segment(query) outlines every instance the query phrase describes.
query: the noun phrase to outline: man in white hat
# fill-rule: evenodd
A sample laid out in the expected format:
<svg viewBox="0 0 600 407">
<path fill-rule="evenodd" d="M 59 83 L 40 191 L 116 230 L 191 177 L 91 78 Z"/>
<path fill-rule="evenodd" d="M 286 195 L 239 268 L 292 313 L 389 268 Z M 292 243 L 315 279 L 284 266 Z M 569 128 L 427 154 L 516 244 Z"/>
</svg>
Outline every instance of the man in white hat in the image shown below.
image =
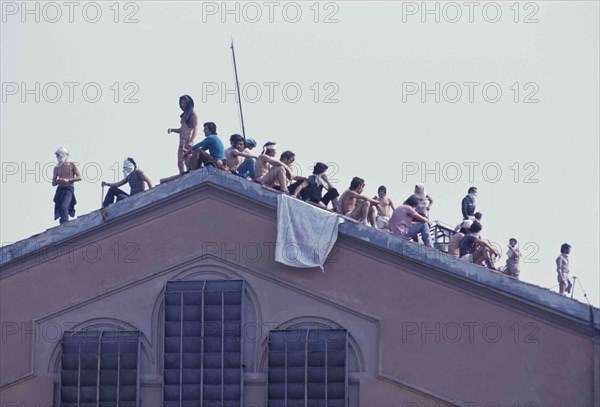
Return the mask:
<svg viewBox="0 0 600 407">
<path fill-rule="evenodd" d="M 67 149 L 63 147 L 59 147 L 55 153 L 57 160 L 57 164 L 53 170 L 52 185 L 57 187 L 54 199 L 55 206 L 54 209 L 54 220 L 59 219 L 60 224 L 67 222 L 70 216 L 75 217 L 75 206 L 77 202 L 74 195 L 74 183 L 81 180 L 82 178 L 75 164 L 68 160 L 69 154 Z"/>
</svg>

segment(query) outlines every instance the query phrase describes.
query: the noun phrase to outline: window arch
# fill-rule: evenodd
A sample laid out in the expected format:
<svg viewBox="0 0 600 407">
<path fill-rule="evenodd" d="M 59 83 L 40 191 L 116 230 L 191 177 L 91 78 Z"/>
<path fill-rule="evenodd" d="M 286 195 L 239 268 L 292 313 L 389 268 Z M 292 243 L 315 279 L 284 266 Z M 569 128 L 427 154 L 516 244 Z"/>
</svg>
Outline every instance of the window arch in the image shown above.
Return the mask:
<svg viewBox="0 0 600 407">
<path fill-rule="evenodd" d="M 334 321 L 319 317 L 306 316 L 288 321 L 270 331 L 267 346 L 262 360 L 264 369 L 268 371 L 268 398 L 270 406 L 335 406 L 344 407 L 358 405 L 358 381 L 350 379 L 350 373 L 365 371 L 363 359 L 357 344 L 348 331 Z"/>
<path fill-rule="evenodd" d="M 56 380 L 55 404 L 67 407 L 81 406 L 100 403 L 100 405 L 130 407 L 138 406 L 140 398 L 140 383 L 139 374 L 142 357 L 142 346 L 143 336 L 139 330 L 124 321 L 108 318 L 101 318 L 86 321 L 63 333 L 62 340 L 56 347 L 51 358 L 49 368 L 54 371 Z"/>
</svg>

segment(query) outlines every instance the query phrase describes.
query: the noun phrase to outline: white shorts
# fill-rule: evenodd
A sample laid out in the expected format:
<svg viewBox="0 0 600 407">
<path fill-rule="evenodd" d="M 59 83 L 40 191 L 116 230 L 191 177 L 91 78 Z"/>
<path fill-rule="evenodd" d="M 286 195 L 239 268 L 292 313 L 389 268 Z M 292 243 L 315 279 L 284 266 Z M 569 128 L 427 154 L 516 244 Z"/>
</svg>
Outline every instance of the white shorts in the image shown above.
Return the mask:
<svg viewBox="0 0 600 407">
<path fill-rule="evenodd" d="M 390 218 L 391 217 L 379 215 L 376 218 L 376 226 L 378 229 L 382 229 L 386 227 L 388 225 Z"/>
<path fill-rule="evenodd" d="M 466 262 L 472 263 L 474 262 L 473 258 L 473 254 L 472 253 L 470 254 L 466 254 L 461 257 L 461 260 L 468 261 Z"/>
</svg>

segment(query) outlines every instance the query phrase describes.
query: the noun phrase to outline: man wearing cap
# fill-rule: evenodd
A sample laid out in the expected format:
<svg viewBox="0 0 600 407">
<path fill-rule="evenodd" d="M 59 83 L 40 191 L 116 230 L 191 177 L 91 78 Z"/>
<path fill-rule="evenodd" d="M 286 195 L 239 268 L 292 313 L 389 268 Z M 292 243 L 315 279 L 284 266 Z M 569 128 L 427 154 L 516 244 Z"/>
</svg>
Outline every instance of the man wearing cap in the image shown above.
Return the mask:
<svg viewBox="0 0 600 407">
<path fill-rule="evenodd" d="M 74 183 L 82 179 L 80 174 L 75 164 L 68 161 L 69 154 L 66 148 L 60 147 L 54 152 L 58 162 L 53 171 L 52 186 L 57 186 L 56 192 L 53 200 L 55 204 L 54 209 L 54 220 L 59 219 L 60 224 L 67 222 L 70 216 L 75 217 L 75 206 L 77 202 L 74 195 Z"/>
<path fill-rule="evenodd" d="M 256 158 L 247 157 L 242 164 L 238 167 L 237 171 L 240 176 L 248 179 L 252 179 L 254 178 L 256 163 Z M 250 138 L 246 140 L 246 150 L 243 150 L 247 153 L 250 153 L 253 148 L 257 146 L 256 140 Z"/>
</svg>

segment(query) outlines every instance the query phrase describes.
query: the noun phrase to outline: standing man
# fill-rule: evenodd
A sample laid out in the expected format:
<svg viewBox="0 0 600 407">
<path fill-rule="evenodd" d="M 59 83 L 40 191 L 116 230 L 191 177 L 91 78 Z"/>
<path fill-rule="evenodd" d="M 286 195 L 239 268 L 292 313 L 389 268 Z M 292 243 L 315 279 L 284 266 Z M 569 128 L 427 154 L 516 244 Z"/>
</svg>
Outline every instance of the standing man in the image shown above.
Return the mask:
<svg viewBox="0 0 600 407">
<path fill-rule="evenodd" d="M 571 248 L 571 245 L 565 243 L 561 245 L 561 253 L 556 260 L 557 270 L 557 278 L 559 285 L 559 293 L 564 296 L 565 292 L 569 293 L 571 292 L 572 284 L 569 278 L 569 256 Z"/>
<path fill-rule="evenodd" d="M 474 216 L 476 207 L 477 187 L 472 186 L 468 189 L 468 193 L 463 199 L 461 205 L 461 209 L 464 221 L 466 220 L 473 216 Z"/>
<path fill-rule="evenodd" d="M 391 199 L 387 195 L 387 188 L 383 185 L 379 187 L 377 193 L 379 194 L 374 199 L 378 200 L 381 204 L 377 207 L 376 226 L 379 229 L 387 229 L 391 214 L 395 209 L 395 207 Z"/>
<path fill-rule="evenodd" d="M 82 179 L 80 174 L 75 164 L 68 161 L 69 154 L 67 149 L 63 147 L 59 147 L 55 153 L 58 163 L 53 170 L 52 186 L 57 186 L 54 198 L 53 200 L 55 204 L 54 211 L 54 220 L 59 219 L 60 224 L 67 222 L 70 216 L 75 217 L 75 206 L 77 202 L 74 195 L 74 183 Z"/>
<path fill-rule="evenodd" d="M 517 240 L 514 238 L 510 238 L 508 248 L 505 274 L 506 274 L 519 280 L 520 271 L 520 267 L 519 265 L 522 255 L 519 248 Z"/>
</svg>

